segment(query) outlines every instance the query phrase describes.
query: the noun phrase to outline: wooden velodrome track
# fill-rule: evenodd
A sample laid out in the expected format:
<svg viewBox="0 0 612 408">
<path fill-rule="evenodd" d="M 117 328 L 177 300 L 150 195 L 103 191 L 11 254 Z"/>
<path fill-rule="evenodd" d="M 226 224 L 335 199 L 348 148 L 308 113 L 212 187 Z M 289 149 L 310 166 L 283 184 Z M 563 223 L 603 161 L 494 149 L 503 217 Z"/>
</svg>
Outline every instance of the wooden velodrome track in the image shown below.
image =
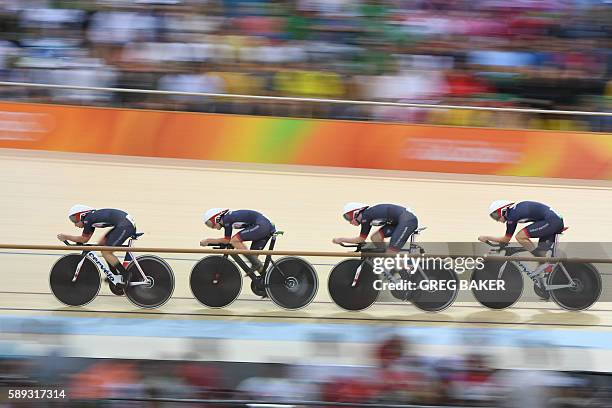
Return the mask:
<svg viewBox="0 0 612 408">
<path fill-rule="evenodd" d="M 66 218 L 66 210 L 76 202 L 99 207 L 116 207 L 130 211 L 144 235 L 136 245 L 151 247 L 197 247 L 200 238 L 219 234 L 204 227 L 200 216 L 208 207 L 250 208 L 259 210 L 271 218 L 285 233 L 277 243 L 277 250 L 339 250 L 331 242 L 332 237 L 357 234 L 357 230 L 341 220 L 340 210 L 346 201 L 400 203 L 409 206 L 418 214 L 421 225 L 428 227 L 419 240 L 430 242 L 473 242 L 479 234 L 501 234 L 503 227 L 489 220 L 486 209 L 491 200 L 502 198 L 541 200 L 561 210 L 570 228 L 563 239 L 586 242 L 608 241 L 611 229 L 612 183 L 501 177 L 489 177 L 285 166 L 270 166 L 60 153 L 0 150 L 1 226 L 0 241 L 5 243 L 56 244 L 58 232 L 77 233 Z M 464 327 L 574 328 L 592 331 L 612 331 L 612 305 L 602 301 L 587 312 L 575 313 L 562 311 L 553 303 L 522 302 L 505 311 L 489 311 L 470 301 L 460 301 L 442 313 L 423 313 L 410 305 L 383 303 L 359 313 L 344 312 L 330 302 L 326 287 L 328 271 L 340 259 L 310 258 L 319 273 L 320 287 L 316 301 L 305 309 L 289 312 L 281 310 L 268 301 L 256 299 L 244 284 L 240 299 L 228 308 L 220 310 L 206 309 L 194 300 L 188 286 L 189 274 L 197 255 L 165 255 L 176 275 L 176 286 L 173 297 L 164 307 L 153 311 L 139 310 L 126 300 L 113 297 L 105 286 L 96 300 L 84 308 L 70 309 L 59 304 L 49 292 L 48 271 L 61 252 L 0 251 L 0 269 L 2 276 L 0 313 L 48 313 L 53 315 L 106 316 L 146 316 L 151 318 L 180 319 L 190 317 L 282 321 L 339 321 L 351 323 L 382 322 L 394 325 Z"/>
</svg>

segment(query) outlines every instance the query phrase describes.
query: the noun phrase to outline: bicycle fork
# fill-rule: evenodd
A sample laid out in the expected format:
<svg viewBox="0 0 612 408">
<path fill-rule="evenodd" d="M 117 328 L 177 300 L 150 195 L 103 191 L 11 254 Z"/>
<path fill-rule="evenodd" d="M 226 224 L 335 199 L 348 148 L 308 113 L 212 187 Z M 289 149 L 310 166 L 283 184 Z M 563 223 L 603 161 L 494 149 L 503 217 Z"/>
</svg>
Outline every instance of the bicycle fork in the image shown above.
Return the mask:
<svg viewBox="0 0 612 408">
<path fill-rule="evenodd" d="M 94 262 L 106 276 L 109 281 L 115 285 L 123 282 L 123 276 L 113 274 L 110 270 L 94 252 L 84 252 L 81 260 L 77 265 L 75 272 L 72 279 L 73 283 L 77 281 L 81 269 L 85 261 L 85 258 L 88 258 Z M 132 256 L 130 252 L 126 252 L 123 263 L 125 269 L 133 261 L 137 268 L 143 280 L 139 282 L 130 282 L 130 286 L 147 285 L 150 283 L 137 260 Z M 134 239 L 130 239 L 127 246 L 131 247 Z"/>
<path fill-rule="evenodd" d="M 72 281 L 73 283 L 77 281 L 81 269 L 84 263 L 86 258 L 88 258 L 103 271 L 106 276 L 111 283 L 115 284 L 120 283 L 121 277 L 112 273 L 100 259 L 99 257 L 92 252 L 88 252 L 83 255 L 81 261 L 77 265 Z"/>
<path fill-rule="evenodd" d="M 351 287 L 355 287 L 356 286 L 359 279 L 360 274 L 362 269 L 362 267 L 365 261 L 362 261 L 358 267 L 355 274 Z"/>
</svg>

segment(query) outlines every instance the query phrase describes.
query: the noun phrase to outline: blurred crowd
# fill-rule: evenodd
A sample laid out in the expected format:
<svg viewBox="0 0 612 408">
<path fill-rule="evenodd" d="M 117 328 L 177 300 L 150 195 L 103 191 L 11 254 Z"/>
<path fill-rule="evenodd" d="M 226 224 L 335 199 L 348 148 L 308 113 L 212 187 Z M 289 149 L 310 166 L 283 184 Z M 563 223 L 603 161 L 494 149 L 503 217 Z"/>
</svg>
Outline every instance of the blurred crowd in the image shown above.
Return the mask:
<svg viewBox="0 0 612 408">
<path fill-rule="evenodd" d="M 461 105 L 599 111 L 610 111 L 612 96 L 612 56 L 610 42 L 612 31 L 612 8 L 606 0 L 451 0 L 69 0 L 0 0 L 0 80 L 84 86 L 154 89 L 158 90 Z M 394 121 L 456 125 L 607 131 L 612 128 L 610 117 L 564 116 L 379 106 L 249 100 L 233 98 L 118 93 L 13 87 L 0 87 L 0 97 L 7 99 L 244 114 Z"/>
<path fill-rule="evenodd" d="M 108 401 L 115 398 L 223 399 L 265 401 L 275 407 L 293 407 L 282 403 L 301 401 L 327 401 L 329 408 L 335 407 L 334 403 L 407 404 L 434 406 L 451 406 L 529 408 L 609 407 L 612 402 L 612 378 L 608 375 L 532 370 L 494 370 L 488 356 L 478 353 L 433 359 L 417 354 L 403 337 L 391 336 L 374 348 L 376 365 L 367 367 L 327 366 L 292 364 L 212 363 L 189 361 L 79 360 L 50 356 L 26 359 L 20 358 L 0 359 L 0 408 L 37 406 L 116 407 L 164 407 L 177 406 L 248 407 L 256 404 L 234 403 L 199 404 Z M 6 398 L 6 389 L 29 388 L 65 390 L 66 399 L 53 402 L 14 401 Z"/>
</svg>

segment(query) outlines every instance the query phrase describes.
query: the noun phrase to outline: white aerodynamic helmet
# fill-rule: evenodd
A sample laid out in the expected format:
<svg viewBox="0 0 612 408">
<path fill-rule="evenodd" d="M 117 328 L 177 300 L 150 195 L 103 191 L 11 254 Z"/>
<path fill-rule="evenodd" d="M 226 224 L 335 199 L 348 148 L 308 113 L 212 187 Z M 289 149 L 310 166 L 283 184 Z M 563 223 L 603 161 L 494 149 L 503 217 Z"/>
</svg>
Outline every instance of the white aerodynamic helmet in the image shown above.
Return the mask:
<svg viewBox="0 0 612 408">
<path fill-rule="evenodd" d="M 489 207 L 489 213 L 490 217 L 497 221 L 501 218 L 503 214 L 502 215 L 503 210 L 510 206 L 514 204 L 514 202 L 509 200 L 497 200 L 493 202 L 492 202 Z"/>
<path fill-rule="evenodd" d="M 205 225 L 211 228 L 214 228 L 219 222 L 221 216 L 230 210 L 226 208 L 211 208 L 206 211 L 203 218 L 204 220 Z"/>
<path fill-rule="evenodd" d="M 75 204 L 77 205 L 74 205 L 70 208 L 68 216 L 70 220 L 74 223 L 76 223 L 80 221 L 83 214 L 90 212 L 95 210 L 95 208 L 85 205 L 79 204 Z"/>
<path fill-rule="evenodd" d="M 369 206 L 367 205 L 362 203 L 356 202 L 350 202 L 346 204 L 345 203 L 343 210 L 343 218 L 348 221 L 351 222 L 357 215 L 357 213 L 367 207 Z"/>
</svg>

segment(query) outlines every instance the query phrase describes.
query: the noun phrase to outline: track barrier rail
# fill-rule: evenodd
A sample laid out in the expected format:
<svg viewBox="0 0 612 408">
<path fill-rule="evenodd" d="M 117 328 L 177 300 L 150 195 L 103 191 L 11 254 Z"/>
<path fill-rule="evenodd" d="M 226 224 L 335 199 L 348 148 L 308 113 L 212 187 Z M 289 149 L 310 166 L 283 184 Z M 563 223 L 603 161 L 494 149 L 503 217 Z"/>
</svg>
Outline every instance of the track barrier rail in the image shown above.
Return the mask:
<svg viewBox="0 0 612 408">
<path fill-rule="evenodd" d="M 188 248 L 144 247 L 119 247 L 88 245 L 73 245 L 69 246 L 51 245 L 5 244 L 0 244 L 0 249 L 13 250 L 79 251 L 99 251 L 145 253 L 168 253 L 234 255 L 263 255 L 319 257 L 336 257 L 354 258 L 369 257 L 396 257 L 397 253 L 355 252 L 325 251 L 298 251 L 276 250 L 249 250 L 227 249 Z M 481 255 L 471 254 L 422 254 L 423 258 L 446 258 L 473 257 L 478 256 L 487 260 L 498 261 L 512 260 L 519 261 L 533 261 L 556 262 L 612 264 L 612 259 L 608 258 L 549 257 L 517 256 L 506 256 L 485 254 Z M 422 255 L 412 254 L 411 256 L 417 257 Z M 407 252 L 400 252 L 400 254 L 410 254 Z"/>
</svg>

